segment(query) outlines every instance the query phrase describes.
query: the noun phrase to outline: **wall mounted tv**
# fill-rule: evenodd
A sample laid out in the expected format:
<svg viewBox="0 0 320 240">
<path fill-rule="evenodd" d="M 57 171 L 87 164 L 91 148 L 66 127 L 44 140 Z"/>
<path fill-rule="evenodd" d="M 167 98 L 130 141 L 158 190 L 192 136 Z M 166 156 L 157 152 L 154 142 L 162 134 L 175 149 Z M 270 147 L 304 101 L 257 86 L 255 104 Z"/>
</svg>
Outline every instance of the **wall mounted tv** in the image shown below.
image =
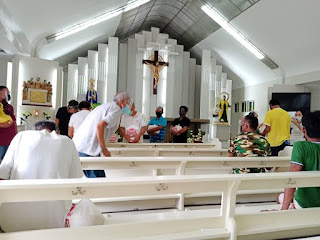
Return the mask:
<svg viewBox="0 0 320 240">
<path fill-rule="evenodd" d="M 272 99 L 276 99 L 280 102 L 281 108 L 285 109 L 287 111 L 296 111 L 300 110 L 309 112 L 310 111 L 311 97 L 311 93 L 302 93 L 296 92 L 298 93 L 272 93 Z"/>
</svg>

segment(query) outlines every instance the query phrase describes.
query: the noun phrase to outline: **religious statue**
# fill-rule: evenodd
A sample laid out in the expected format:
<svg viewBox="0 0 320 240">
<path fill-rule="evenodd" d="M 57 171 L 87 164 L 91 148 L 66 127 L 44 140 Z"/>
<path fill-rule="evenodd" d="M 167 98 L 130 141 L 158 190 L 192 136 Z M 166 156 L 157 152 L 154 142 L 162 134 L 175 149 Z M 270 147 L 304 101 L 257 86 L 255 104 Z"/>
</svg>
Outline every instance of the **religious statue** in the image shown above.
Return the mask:
<svg viewBox="0 0 320 240">
<path fill-rule="evenodd" d="M 158 51 L 154 51 L 154 54 L 150 56 L 148 60 L 143 60 L 143 64 L 147 64 L 148 68 L 149 67 L 153 74 L 153 94 L 157 94 L 157 85 L 159 81 L 159 73 L 165 66 L 169 66 L 169 63 L 165 62 L 161 56 L 159 56 Z"/>
<path fill-rule="evenodd" d="M 28 84 L 25 80 L 23 83 L 23 100 L 27 100 L 28 98 Z"/>
<path fill-rule="evenodd" d="M 49 81 L 46 85 L 46 90 L 48 91 L 47 94 L 47 102 L 51 103 L 52 99 L 52 86 L 50 82 Z M 46 81 L 45 79 L 44 81 Z"/>
<path fill-rule="evenodd" d="M 41 89 L 41 85 L 42 85 L 40 81 L 40 77 L 37 77 L 36 81 L 34 85 L 35 85 L 35 89 Z"/>
<path fill-rule="evenodd" d="M 90 102 L 91 106 L 96 103 L 97 103 L 97 92 L 94 88 L 94 84 L 95 80 L 91 78 L 89 81 L 90 83 L 90 88 L 87 92 L 86 97 L 86 101 Z"/>
<path fill-rule="evenodd" d="M 50 106 L 51 108 L 52 102 L 52 97 L 53 93 L 52 84 L 46 80 L 41 81 L 39 76 L 38 78 L 37 76 L 36 81 L 33 81 L 33 77 L 28 80 L 23 82 L 22 87 L 23 87 L 22 94 L 22 104 L 24 105 L 28 105 L 39 104 L 42 106 Z"/>
<path fill-rule="evenodd" d="M 219 115 L 219 121 L 227 123 L 228 121 L 228 109 L 230 106 L 228 101 L 229 99 L 229 94 L 225 92 L 222 92 L 220 96 L 221 97 L 222 95 L 222 98 L 218 106 L 219 110 L 220 108 Z"/>
</svg>

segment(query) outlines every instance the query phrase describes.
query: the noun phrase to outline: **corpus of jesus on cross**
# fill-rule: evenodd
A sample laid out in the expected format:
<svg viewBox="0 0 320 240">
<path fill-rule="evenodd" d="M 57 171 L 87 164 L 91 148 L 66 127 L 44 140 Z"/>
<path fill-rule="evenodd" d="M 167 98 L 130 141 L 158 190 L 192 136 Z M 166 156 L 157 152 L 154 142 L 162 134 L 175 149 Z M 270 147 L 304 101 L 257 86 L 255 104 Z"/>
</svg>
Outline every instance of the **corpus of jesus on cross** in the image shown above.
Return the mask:
<svg viewBox="0 0 320 240">
<path fill-rule="evenodd" d="M 149 67 L 153 74 L 153 94 L 157 94 L 157 86 L 159 79 L 159 73 L 165 66 L 169 66 L 169 63 L 165 62 L 161 56 L 159 56 L 159 52 L 155 50 L 153 55 L 150 56 L 148 60 L 143 60 L 143 64 L 147 64 L 148 68 Z"/>
</svg>

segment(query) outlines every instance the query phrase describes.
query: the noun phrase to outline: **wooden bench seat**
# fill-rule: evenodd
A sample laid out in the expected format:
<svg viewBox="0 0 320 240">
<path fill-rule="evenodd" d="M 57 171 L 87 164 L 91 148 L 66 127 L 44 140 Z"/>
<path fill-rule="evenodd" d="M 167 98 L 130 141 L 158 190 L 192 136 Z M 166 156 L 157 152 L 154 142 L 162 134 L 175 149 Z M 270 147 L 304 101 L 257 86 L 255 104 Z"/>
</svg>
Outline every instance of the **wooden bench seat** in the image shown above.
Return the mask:
<svg viewBox="0 0 320 240">
<path fill-rule="evenodd" d="M 190 239 L 201 239 L 205 238 L 212 239 L 271 239 L 292 236 L 299 237 L 320 234 L 320 221 L 319 216 L 320 208 L 269 212 L 237 212 L 236 199 L 238 191 L 267 190 L 276 188 L 316 187 L 320 187 L 320 172 L 298 172 L 296 173 L 242 174 L 232 175 L 188 176 L 167 176 L 124 179 L 76 179 L 34 180 L 16 180 L 2 181 L 0 185 L 0 202 L 9 202 L 96 198 L 153 196 L 173 194 L 196 194 L 208 192 L 222 192 L 222 202 L 219 216 L 207 216 L 184 212 L 184 214 L 192 216 L 180 219 L 177 215 L 170 219 L 156 219 L 145 222 L 121 223 L 75 229 L 61 229 L 43 230 L 15 233 L 5 233 L 0 235 L 1 240 L 11 240 L 22 239 L 26 240 L 55 239 L 85 239 L 94 237 L 108 239 L 182 239 L 186 236 Z"/>
</svg>

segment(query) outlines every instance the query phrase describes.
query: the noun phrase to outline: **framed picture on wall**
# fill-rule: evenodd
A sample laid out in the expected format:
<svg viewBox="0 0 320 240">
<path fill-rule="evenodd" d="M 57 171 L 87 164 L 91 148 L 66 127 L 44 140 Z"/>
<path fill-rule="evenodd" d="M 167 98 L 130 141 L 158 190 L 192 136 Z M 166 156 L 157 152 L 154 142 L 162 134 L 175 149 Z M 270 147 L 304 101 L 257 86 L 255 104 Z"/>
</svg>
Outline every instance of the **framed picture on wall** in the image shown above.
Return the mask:
<svg viewBox="0 0 320 240">
<path fill-rule="evenodd" d="M 247 102 L 247 112 L 255 111 L 254 110 L 254 101 L 252 100 L 248 101 Z"/>
<path fill-rule="evenodd" d="M 241 112 L 246 112 L 247 108 L 247 106 L 246 108 L 247 103 L 248 102 L 244 101 L 242 102 L 241 103 Z"/>
<path fill-rule="evenodd" d="M 239 112 L 239 102 L 236 102 L 234 108 L 235 112 Z"/>
</svg>

